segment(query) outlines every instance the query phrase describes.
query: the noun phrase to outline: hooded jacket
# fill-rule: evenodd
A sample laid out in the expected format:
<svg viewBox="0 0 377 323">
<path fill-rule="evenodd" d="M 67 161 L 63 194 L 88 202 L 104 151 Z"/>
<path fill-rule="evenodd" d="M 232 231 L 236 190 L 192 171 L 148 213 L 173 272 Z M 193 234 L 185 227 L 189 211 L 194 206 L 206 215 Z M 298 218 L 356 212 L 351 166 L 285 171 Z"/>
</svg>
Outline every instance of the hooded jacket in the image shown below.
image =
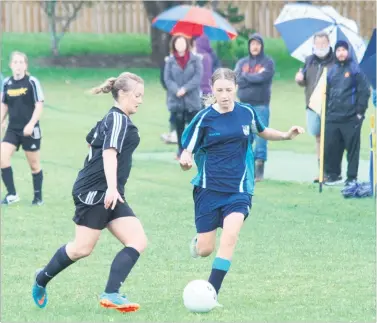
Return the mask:
<svg viewBox="0 0 377 323">
<path fill-rule="evenodd" d="M 205 95 L 212 92 L 210 82 L 212 74 L 213 64 L 212 49 L 210 45 L 210 42 L 207 36 L 203 35 L 199 37 L 195 40 L 196 48 L 196 52 L 202 56 L 203 73 L 200 84 L 201 93 Z"/>
<path fill-rule="evenodd" d="M 249 55 L 239 60 L 236 65 L 235 72 L 237 77 L 238 91 L 238 96 L 241 102 L 247 103 L 253 105 L 269 105 L 271 96 L 271 89 L 272 81 L 275 71 L 274 61 L 264 53 L 264 42 L 262 37 L 258 34 L 253 34 L 249 40 L 248 45 Z M 250 52 L 250 44 L 252 40 L 257 40 L 262 44 L 261 51 L 257 56 L 253 56 Z M 264 72 L 259 72 L 263 68 Z"/>
<path fill-rule="evenodd" d="M 348 58 L 342 62 L 335 58 L 335 64 L 329 71 L 327 77 L 327 93 L 326 100 L 327 104 L 326 111 L 326 121 L 333 122 L 340 122 L 349 120 L 353 118 L 358 114 L 364 116 L 366 110 L 368 106 L 368 102 L 370 95 L 370 91 L 369 84 L 365 76 L 360 69 L 358 64 L 353 60 L 349 50 Z"/>
</svg>

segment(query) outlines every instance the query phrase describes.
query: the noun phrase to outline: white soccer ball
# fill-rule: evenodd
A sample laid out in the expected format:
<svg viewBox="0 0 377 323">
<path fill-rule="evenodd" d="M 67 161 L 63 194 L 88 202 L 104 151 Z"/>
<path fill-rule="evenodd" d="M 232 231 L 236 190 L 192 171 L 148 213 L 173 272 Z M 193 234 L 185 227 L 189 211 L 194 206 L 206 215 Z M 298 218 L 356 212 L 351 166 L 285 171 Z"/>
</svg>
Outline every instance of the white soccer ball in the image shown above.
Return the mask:
<svg viewBox="0 0 377 323">
<path fill-rule="evenodd" d="M 217 298 L 217 294 L 214 288 L 208 281 L 202 280 L 194 280 L 189 282 L 184 289 L 183 293 L 183 297 L 184 305 L 189 311 L 193 312 L 202 313 L 211 311 L 214 308 L 218 306 Z"/>
</svg>

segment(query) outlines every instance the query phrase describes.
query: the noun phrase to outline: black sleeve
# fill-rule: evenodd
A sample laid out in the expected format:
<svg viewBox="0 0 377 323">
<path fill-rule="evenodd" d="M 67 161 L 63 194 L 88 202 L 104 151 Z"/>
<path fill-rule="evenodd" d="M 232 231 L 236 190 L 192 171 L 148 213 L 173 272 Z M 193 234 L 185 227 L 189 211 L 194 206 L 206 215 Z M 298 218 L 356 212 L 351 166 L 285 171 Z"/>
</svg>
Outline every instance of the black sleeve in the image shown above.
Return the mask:
<svg viewBox="0 0 377 323">
<path fill-rule="evenodd" d="M 124 139 L 126 134 L 128 123 L 128 119 L 120 113 L 116 112 L 113 112 L 108 114 L 105 120 L 104 125 L 104 134 L 105 136 L 103 146 L 103 150 L 109 149 L 111 148 L 115 149 L 119 153 L 121 152 Z"/>
</svg>

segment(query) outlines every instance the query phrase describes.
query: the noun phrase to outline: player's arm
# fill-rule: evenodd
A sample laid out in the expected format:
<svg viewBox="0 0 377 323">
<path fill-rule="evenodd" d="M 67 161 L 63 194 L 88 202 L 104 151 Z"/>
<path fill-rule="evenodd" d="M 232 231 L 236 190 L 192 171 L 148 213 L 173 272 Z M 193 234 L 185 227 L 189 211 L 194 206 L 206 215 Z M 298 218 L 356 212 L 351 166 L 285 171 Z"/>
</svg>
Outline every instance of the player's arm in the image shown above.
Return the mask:
<svg viewBox="0 0 377 323">
<path fill-rule="evenodd" d="M 251 129 L 253 133 L 266 140 L 273 141 L 275 141 L 290 140 L 294 138 L 299 134 L 304 133 L 304 129 L 300 127 L 296 126 L 291 127 L 290 131 L 284 132 L 271 128 L 265 127 L 265 126 L 256 112 L 254 110 L 254 121 L 256 121 L 252 123 Z"/>
<path fill-rule="evenodd" d="M 0 120 L 2 125 L 4 121 L 5 122 L 7 114 L 8 114 L 8 105 L 5 103 L 1 102 L 1 118 Z"/>
<path fill-rule="evenodd" d="M 0 117 L 1 124 L 2 126 L 4 121 L 5 123 L 5 119 L 8 113 L 8 107 L 6 99 L 5 90 L 5 83 L 2 82 L 1 87 L 1 98 L 0 113 Z"/>
<path fill-rule="evenodd" d="M 105 139 L 103 145 L 103 151 L 102 155 L 104 164 L 104 169 L 107 185 L 107 190 L 105 200 L 105 209 L 111 206 L 113 210 L 118 200 L 124 202 L 119 193 L 117 187 L 117 171 L 118 167 L 117 156 L 121 151 L 123 142 L 127 131 L 128 121 L 119 113 L 112 112 L 108 115 L 105 121 L 104 126 Z"/>
<path fill-rule="evenodd" d="M 206 112 L 202 113 L 198 113 L 188 126 L 186 128 L 183 133 L 181 141 L 183 149 L 184 149 L 181 155 L 180 160 L 180 165 L 183 170 L 189 170 L 192 166 L 192 158 L 202 143 L 204 134 L 201 126 L 206 113 Z"/>
<path fill-rule="evenodd" d="M 35 77 L 30 77 L 30 82 L 32 86 L 35 108 L 31 119 L 28 123 L 33 126 L 34 129 L 35 124 L 39 121 L 43 110 L 44 96 L 40 83 Z"/>
<path fill-rule="evenodd" d="M 24 128 L 23 132 L 25 137 L 26 136 L 31 136 L 34 130 L 34 128 L 37 123 L 40 119 L 43 109 L 44 96 L 39 82 L 36 78 L 32 77 L 30 77 L 30 81 L 32 89 L 33 94 L 34 106 L 34 110 L 31 118 L 28 123 Z"/>
</svg>

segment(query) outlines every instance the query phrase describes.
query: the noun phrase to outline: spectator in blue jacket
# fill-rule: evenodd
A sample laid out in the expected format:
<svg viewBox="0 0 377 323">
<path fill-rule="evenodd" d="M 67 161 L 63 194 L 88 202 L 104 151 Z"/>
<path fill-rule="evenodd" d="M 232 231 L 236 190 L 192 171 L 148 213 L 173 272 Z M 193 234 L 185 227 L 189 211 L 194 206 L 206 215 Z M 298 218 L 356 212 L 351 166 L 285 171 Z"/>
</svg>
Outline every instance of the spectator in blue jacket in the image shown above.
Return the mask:
<svg viewBox="0 0 377 323">
<path fill-rule="evenodd" d="M 237 76 L 238 92 L 239 101 L 252 105 L 257 112 L 263 123 L 267 128 L 269 126 L 270 110 L 270 104 L 272 80 L 275 72 L 275 68 L 273 60 L 264 53 L 264 42 L 262 37 L 258 34 L 253 34 L 248 43 L 249 55 L 239 60 L 236 66 L 235 71 Z M 259 181 L 263 180 L 264 172 L 264 164 L 267 160 L 267 141 L 257 136 L 254 149 L 255 165 L 255 180 Z"/>
</svg>

